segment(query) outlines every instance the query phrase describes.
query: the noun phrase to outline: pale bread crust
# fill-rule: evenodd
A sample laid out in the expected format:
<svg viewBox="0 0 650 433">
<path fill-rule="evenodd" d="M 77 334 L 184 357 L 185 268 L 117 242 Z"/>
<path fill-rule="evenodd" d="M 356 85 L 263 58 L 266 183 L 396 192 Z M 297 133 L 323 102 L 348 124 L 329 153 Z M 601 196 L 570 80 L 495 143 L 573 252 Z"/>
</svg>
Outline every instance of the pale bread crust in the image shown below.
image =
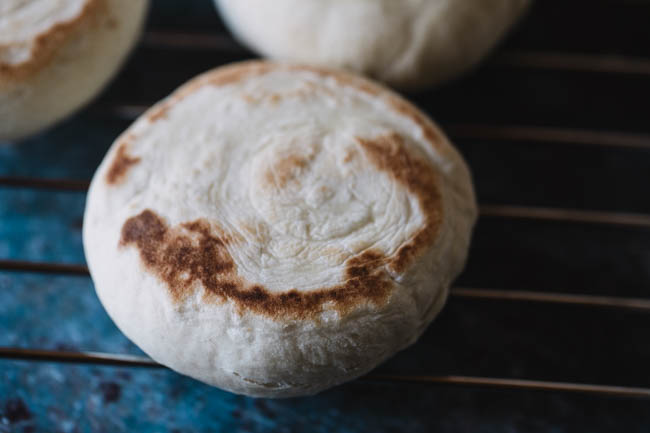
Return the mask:
<svg viewBox="0 0 650 433">
<path fill-rule="evenodd" d="M 469 170 L 441 131 L 424 115 L 399 96 L 374 83 L 352 75 L 312 67 L 262 62 L 247 62 L 213 70 L 194 79 L 149 110 L 116 141 L 96 173 L 89 192 L 84 223 L 84 248 L 99 298 L 120 329 L 154 359 L 182 373 L 233 392 L 263 397 L 287 397 L 311 394 L 362 375 L 399 350 L 413 343 L 443 306 L 451 283 L 463 267 L 477 210 Z"/>
<path fill-rule="evenodd" d="M 0 20 L 0 140 L 17 140 L 38 132 L 54 124 L 85 104 L 101 90 L 116 72 L 135 43 L 140 32 L 148 6 L 148 0 L 3 0 L 4 15 Z"/>
<path fill-rule="evenodd" d="M 348 70 L 363 74 L 403 89 L 417 89 L 435 85 L 451 79 L 475 65 L 493 48 L 523 13 L 531 0 L 343 0 L 214 0 L 226 23 L 240 41 L 257 52 L 274 59 L 300 62 Z"/>
</svg>

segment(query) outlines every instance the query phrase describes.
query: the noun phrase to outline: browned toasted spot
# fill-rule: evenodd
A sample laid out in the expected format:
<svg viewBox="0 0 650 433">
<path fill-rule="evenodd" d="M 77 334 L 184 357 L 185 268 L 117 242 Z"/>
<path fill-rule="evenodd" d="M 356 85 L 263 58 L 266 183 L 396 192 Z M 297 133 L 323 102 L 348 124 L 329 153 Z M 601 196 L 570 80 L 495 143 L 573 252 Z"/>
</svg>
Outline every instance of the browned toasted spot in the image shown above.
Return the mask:
<svg viewBox="0 0 650 433">
<path fill-rule="evenodd" d="M 307 65 L 288 65 L 289 70 L 300 71 L 307 71 L 324 78 L 333 78 L 339 84 L 352 87 L 371 95 L 377 95 L 383 91 L 381 87 L 361 77 L 343 72 Z"/>
<path fill-rule="evenodd" d="M 111 185 L 114 185 L 120 182 L 130 167 L 140 162 L 141 158 L 129 156 L 126 149 L 128 140 L 124 140 L 119 146 L 115 157 L 106 175 L 106 182 Z"/>
<path fill-rule="evenodd" d="M 214 86 L 218 87 L 239 82 L 247 78 L 264 75 L 276 69 L 279 66 L 270 62 L 254 61 L 246 61 L 220 67 L 205 73 L 191 80 L 176 91 L 166 101 L 164 109 L 165 112 L 174 104 L 179 102 L 196 91 L 205 86 Z M 244 95 L 243 98 L 249 102 L 254 102 L 257 100 L 251 95 Z"/>
<path fill-rule="evenodd" d="M 433 125 L 431 121 L 423 115 L 421 113 L 415 106 L 403 99 L 392 95 L 388 100 L 391 106 L 398 112 L 413 120 L 421 129 L 427 141 L 435 147 L 439 147 L 442 140 L 441 134 L 439 132 Z"/>
<path fill-rule="evenodd" d="M 218 86 L 222 86 L 241 81 L 241 80 L 250 76 L 257 76 L 266 74 L 274 69 L 273 65 L 262 62 L 245 62 L 245 63 L 229 66 L 221 69 L 218 73 L 211 76 L 208 81 L 211 85 Z"/>
<path fill-rule="evenodd" d="M 161 103 L 160 103 L 153 107 L 147 115 L 150 122 L 155 122 L 165 117 L 172 106 L 171 102 L 166 101 Z"/>
<path fill-rule="evenodd" d="M 309 165 L 309 158 L 301 155 L 293 154 L 281 159 L 267 169 L 265 176 L 268 183 L 278 188 L 283 188 L 290 182 L 294 181 L 299 177 L 301 172 Z"/>
<path fill-rule="evenodd" d="M 54 56 L 58 49 L 64 42 L 78 34 L 80 34 L 88 27 L 96 25 L 97 20 L 101 19 L 104 14 L 106 7 L 106 0 L 87 0 L 79 13 L 79 14 L 66 21 L 59 22 L 33 38 L 29 57 L 24 61 L 20 63 L 7 63 L 0 60 L 0 77 L 10 79 L 16 79 L 30 75 L 41 69 L 44 65 L 48 64 Z M 11 46 L 5 47 L 0 46 L 0 52 L 4 49 L 11 49 Z"/>
<path fill-rule="evenodd" d="M 259 100 L 251 95 L 252 94 L 247 93 L 243 93 L 241 96 L 245 101 L 251 104 L 259 102 L 257 101 Z"/>
<path fill-rule="evenodd" d="M 222 239 L 214 234 L 214 227 L 204 220 L 199 220 L 182 224 L 175 228 L 169 228 L 163 220 L 150 209 L 128 219 L 122 227 L 120 247 L 133 245 L 138 249 L 144 266 L 166 284 L 174 301 L 181 302 L 201 286 L 204 290 L 204 302 L 230 301 L 235 303 L 240 312 L 250 311 L 276 319 L 314 319 L 327 305 L 344 314 L 365 303 L 381 305 L 387 301 L 392 284 L 384 269 L 385 260 L 381 254 L 371 251 L 364 252 L 348 260 L 343 284 L 308 292 L 300 292 L 294 289 L 278 293 L 271 292 L 261 285 L 248 282 L 238 275 L 236 267 Z"/>
<path fill-rule="evenodd" d="M 174 230 L 170 230 L 161 218 L 148 209 L 136 216 L 128 219 L 123 226 L 120 245 L 135 244 L 139 250 L 141 259 L 147 267 L 153 270 L 167 285 L 174 299 L 181 300 L 190 293 L 197 281 L 203 282 L 204 286 L 212 290 L 222 289 L 226 285 L 231 284 L 229 278 L 234 268 L 234 263 L 224 247 L 222 240 L 217 237 L 212 236 L 209 224 L 201 220 L 185 224 Z"/>
<path fill-rule="evenodd" d="M 350 163 L 357 155 L 357 153 L 355 149 L 351 147 L 347 149 L 346 150 L 343 158 L 343 162 L 346 163 Z"/>
<path fill-rule="evenodd" d="M 370 139 L 357 138 L 369 159 L 378 169 L 384 171 L 406 187 L 409 191 L 417 197 L 425 219 L 423 227 L 419 229 L 411 240 L 399 248 L 394 256 L 389 259 L 388 265 L 391 270 L 399 273 L 404 271 L 422 249 L 429 247 L 435 240 L 442 221 L 442 201 L 434 168 L 426 159 L 415 155 L 407 149 L 404 139 L 398 133 L 391 133 Z"/>
</svg>

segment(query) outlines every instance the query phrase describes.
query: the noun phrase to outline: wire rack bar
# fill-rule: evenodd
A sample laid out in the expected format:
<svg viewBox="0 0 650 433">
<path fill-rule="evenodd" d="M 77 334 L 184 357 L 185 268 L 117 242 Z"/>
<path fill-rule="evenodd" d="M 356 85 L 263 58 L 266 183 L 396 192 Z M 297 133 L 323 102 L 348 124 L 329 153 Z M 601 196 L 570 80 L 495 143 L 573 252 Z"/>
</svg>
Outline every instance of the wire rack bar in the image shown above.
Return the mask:
<svg viewBox="0 0 650 433">
<path fill-rule="evenodd" d="M 482 217 L 490 217 L 545 220 L 563 222 L 588 223 L 646 228 L 650 227 L 650 215 L 630 213 L 588 211 L 569 209 L 552 208 L 517 206 L 502 205 L 482 205 L 480 209 Z"/>
<path fill-rule="evenodd" d="M 577 393 L 596 395 L 650 399 L 650 388 L 569 383 L 565 382 L 543 381 L 497 378 L 462 376 L 423 376 L 371 374 L 362 379 L 394 382 L 426 384 L 458 385 L 504 389 Z"/>
<path fill-rule="evenodd" d="M 117 105 L 112 107 L 102 108 L 100 110 L 116 117 L 120 118 L 124 120 L 132 121 L 136 119 L 144 113 L 150 106 L 146 105 L 130 104 L 126 104 L 122 105 Z"/>
<path fill-rule="evenodd" d="M 546 51 L 516 50 L 501 52 L 488 60 L 487 66 L 523 68 L 531 68 L 566 71 L 585 72 L 650 75 L 650 60 L 643 58 L 624 56 Z M 192 33 L 158 30 L 153 30 L 145 33 L 142 42 L 143 46 L 154 49 L 207 50 L 240 54 L 251 54 L 248 50 L 227 34 Z"/>
<path fill-rule="evenodd" d="M 13 260 L 0 260 L 0 270 L 13 271 L 32 272 L 58 274 L 69 275 L 78 275 L 87 276 L 89 273 L 87 266 L 76 264 L 49 263 Z"/>
<path fill-rule="evenodd" d="M 561 293 L 553 293 L 534 291 L 502 290 L 495 289 L 461 288 L 452 288 L 451 295 L 458 298 L 479 299 L 490 299 L 504 301 L 517 301 L 546 303 L 572 305 L 590 307 L 603 307 L 635 310 L 646 312 L 650 312 L 650 299 L 585 295 Z"/>
<path fill-rule="evenodd" d="M 468 124 L 449 124 L 444 128 L 452 138 L 459 139 L 496 140 L 530 142 L 540 142 L 552 144 L 575 144 L 593 146 L 631 148 L 636 149 L 650 149 L 650 135 L 610 131 L 603 131 L 546 127 L 510 125 Z"/>
<path fill-rule="evenodd" d="M 629 397 L 650 399 L 650 388 L 630 387 L 570 383 L 497 378 L 462 376 L 395 375 L 389 375 L 372 373 L 359 379 L 361 381 L 451 385 L 472 386 L 505 389 L 548 391 L 582 393 L 609 396 Z M 128 367 L 167 368 L 146 357 L 92 352 L 76 352 L 41 350 L 5 347 L 0 349 L 0 358 L 13 360 L 86 364 Z"/>
<path fill-rule="evenodd" d="M 42 189 L 81 191 L 85 192 L 89 186 L 89 181 L 85 180 L 65 179 L 56 179 L 38 178 L 14 176 L 0 176 L 0 186 Z"/>
<path fill-rule="evenodd" d="M 650 75 L 650 59 L 633 57 L 598 54 L 591 54 L 543 51 L 507 51 L 495 56 L 488 64 L 490 65 L 523 68 L 532 68 L 578 72 L 623 74 Z"/>
<path fill-rule="evenodd" d="M 650 299 L 567 294 L 563 293 L 551 293 L 535 291 L 506 290 L 475 288 L 453 288 L 450 295 L 457 298 L 489 300 L 513 301 L 547 303 L 594 307 L 603 307 L 636 310 L 650 313 Z M 4 260 L 0 260 L 0 271 L 16 271 L 71 275 L 89 276 L 88 268 L 83 265 L 78 265 Z"/>
<path fill-rule="evenodd" d="M 166 368 L 147 357 L 129 355 L 115 354 L 92 352 L 77 352 L 46 350 L 30 349 L 7 347 L 0 347 L 0 358 L 29 361 L 92 364 L 115 366 L 137 367 L 160 368 Z"/>
</svg>

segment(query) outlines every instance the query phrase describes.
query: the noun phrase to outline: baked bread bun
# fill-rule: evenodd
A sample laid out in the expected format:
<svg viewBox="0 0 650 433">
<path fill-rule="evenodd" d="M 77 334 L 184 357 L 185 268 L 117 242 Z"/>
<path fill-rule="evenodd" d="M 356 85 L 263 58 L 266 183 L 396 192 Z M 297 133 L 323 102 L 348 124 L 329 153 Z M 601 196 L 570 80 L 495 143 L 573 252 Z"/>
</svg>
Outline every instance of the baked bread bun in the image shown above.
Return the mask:
<svg viewBox="0 0 650 433">
<path fill-rule="evenodd" d="M 195 78 L 140 117 L 114 144 L 94 176 L 88 195 L 83 234 L 86 257 L 101 302 L 120 329 L 154 359 L 179 372 L 236 393 L 267 397 L 286 397 L 311 394 L 362 375 L 399 350 L 413 343 L 443 306 L 450 284 L 463 267 L 477 212 L 468 168 L 440 130 L 411 104 L 395 94 L 367 80 L 338 72 L 288 64 L 249 62 L 220 68 Z"/>
<path fill-rule="evenodd" d="M 0 0 L 0 140 L 15 140 L 37 132 L 55 123 L 73 112 L 94 97 L 114 74 L 133 45 L 140 31 L 147 8 L 148 0 Z"/>
<path fill-rule="evenodd" d="M 266 0 L 215 0 L 223 18 L 235 35 L 241 42 L 263 55 L 272 58 L 346 69 L 367 75 L 397 87 L 414 89 L 434 85 L 452 78 L 474 65 L 498 42 L 526 8 L 531 0 Z"/>
</svg>

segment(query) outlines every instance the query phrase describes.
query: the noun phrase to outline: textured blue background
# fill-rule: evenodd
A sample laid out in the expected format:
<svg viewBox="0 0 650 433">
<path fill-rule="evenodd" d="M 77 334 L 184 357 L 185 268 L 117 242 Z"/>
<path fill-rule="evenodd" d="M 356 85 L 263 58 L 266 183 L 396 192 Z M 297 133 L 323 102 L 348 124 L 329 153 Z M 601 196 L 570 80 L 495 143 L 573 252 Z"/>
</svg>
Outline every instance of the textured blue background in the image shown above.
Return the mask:
<svg viewBox="0 0 650 433">
<path fill-rule="evenodd" d="M 650 405 L 647 401 L 549 393 L 355 382 L 310 398 L 277 401 L 245 398 L 211 388 L 167 370 L 54 364 L 0 360 L 0 432 L 331 432 L 650 432 Z M 461 374 L 650 387 L 650 317 L 641 313 L 551 305 L 453 299 L 419 343 L 382 366 L 380 371 L 407 374 Z M 463 286 L 650 297 L 650 232 L 640 229 L 486 218 L 478 226 L 468 268 L 458 283 Z M 487 66 L 440 90 L 408 95 L 444 124 L 480 122 L 616 130 L 650 134 L 650 77 L 642 74 L 612 74 Z M 578 145 L 467 139 L 456 141 L 473 168 L 480 202 L 566 207 L 650 213 L 650 152 L 646 149 L 613 149 Z M 162 49 L 145 43 L 135 52 L 125 70 L 95 104 L 50 131 L 18 144 L 0 144 L 0 175 L 89 180 L 111 142 L 129 123 L 110 114 L 114 104 L 151 104 L 194 75 L 216 65 L 249 57 L 245 50 Z M 0 271 L 0 346 L 142 354 L 111 323 L 98 301 L 89 278 Z M 584 16 L 585 2 L 540 1 L 503 50 L 540 50 L 614 54 L 650 58 L 650 34 L 647 30 L 648 2 L 589 1 L 591 16 Z M 1 187 L 0 192 L 0 258 L 77 264 L 85 262 L 80 239 L 85 193 Z M 154 0 L 148 29 L 218 34 L 224 31 L 208 0 Z"/>
</svg>

